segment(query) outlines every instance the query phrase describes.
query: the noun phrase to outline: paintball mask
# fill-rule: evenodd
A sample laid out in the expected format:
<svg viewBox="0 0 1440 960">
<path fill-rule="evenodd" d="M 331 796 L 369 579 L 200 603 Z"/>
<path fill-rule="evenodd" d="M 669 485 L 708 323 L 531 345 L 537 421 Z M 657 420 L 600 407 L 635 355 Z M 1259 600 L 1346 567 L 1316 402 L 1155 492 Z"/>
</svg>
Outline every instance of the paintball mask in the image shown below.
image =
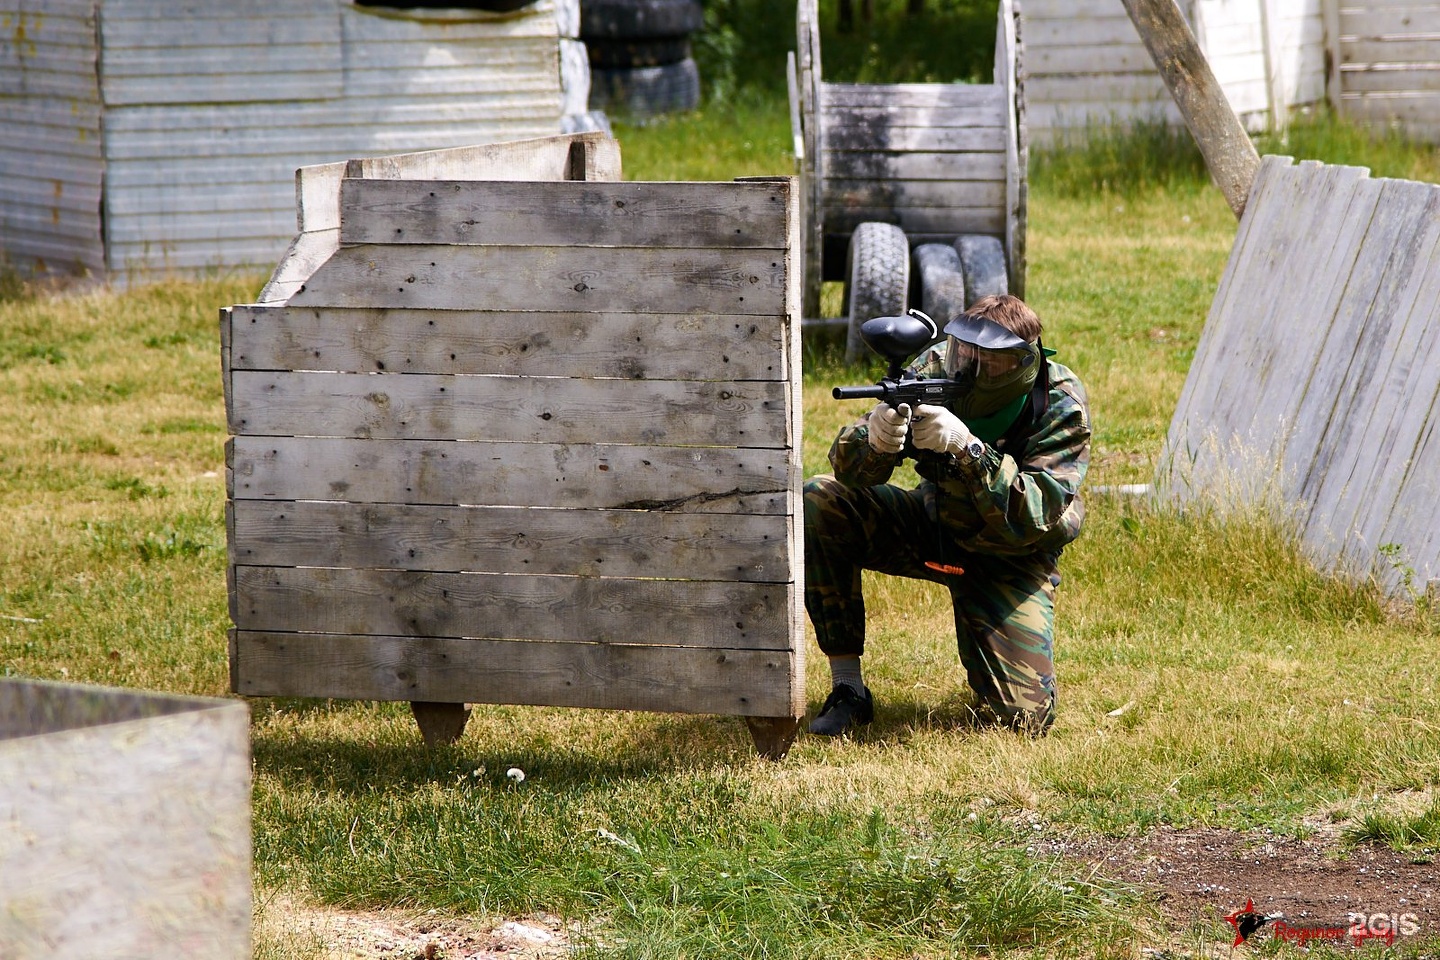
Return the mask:
<svg viewBox="0 0 1440 960">
<path fill-rule="evenodd" d="M 1019 403 L 1035 384 L 1043 354 L 1038 342 L 1029 342 L 989 319 L 962 313 L 946 325 L 944 332 L 948 335 L 945 366 L 948 378 L 968 386 L 950 405 L 956 414 L 968 422 L 994 416 Z"/>
</svg>

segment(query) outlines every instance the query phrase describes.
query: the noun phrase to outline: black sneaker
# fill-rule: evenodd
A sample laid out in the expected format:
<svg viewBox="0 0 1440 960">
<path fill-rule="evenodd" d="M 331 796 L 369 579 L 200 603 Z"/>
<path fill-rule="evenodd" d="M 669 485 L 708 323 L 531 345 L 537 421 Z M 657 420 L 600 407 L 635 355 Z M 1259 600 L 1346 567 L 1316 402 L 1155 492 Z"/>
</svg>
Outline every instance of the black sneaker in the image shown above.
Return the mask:
<svg viewBox="0 0 1440 960">
<path fill-rule="evenodd" d="M 874 700 L 867 687 L 860 693 L 847 684 L 840 684 L 833 689 L 814 720 L 809 725 L 809 732 L 821 736 L 838 736 L 846 732 L 852 727 L 870 724 L 874 717 Z"/>
</svg>

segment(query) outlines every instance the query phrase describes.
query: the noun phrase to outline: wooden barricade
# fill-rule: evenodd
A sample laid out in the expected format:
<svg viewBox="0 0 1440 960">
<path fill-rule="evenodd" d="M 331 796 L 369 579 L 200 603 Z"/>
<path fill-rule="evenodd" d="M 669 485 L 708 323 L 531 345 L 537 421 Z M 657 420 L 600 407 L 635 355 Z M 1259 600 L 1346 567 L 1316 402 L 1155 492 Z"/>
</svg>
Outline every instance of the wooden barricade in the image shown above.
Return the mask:
<svg viewBox="0 0 1440 960">
<path fill-rule="evenodd" d="M 1434 432 L 1440 405 L 1440 189 L 1435 184 L 1368 177 L 1368 170 L 1264 157 L 1170 428 L 1160 478 L 1180 498 L 1252 504 L 1269 497 L 1297 527 L 1302 543 L 1322 567 L 1341 573 L 1376 576 L 1390 587 L 1425 584 L 1440 576 L 1440 527 L 1433 507 L 1440 490 L 1440 441 Z"/>
<path fill-rule="evenodd" d="M 761 753 L 783 756 L 804 710 L 801 590 L 798 212 L 795 182 L 786 178 L 721 184 L 482 180 L 484 171 L 462 179 L 340 179 L 335 250 L 306 276 L 286 281 L 284 301 L 230 308 L 222 317 L 228 414 L 233 686 L 238 693 L 411 701 L 428 741 L 459 736 L 467 703 L 520 703 L 745 716 Z M 535 142 L 540 149 L 613 149 L 583 135 Z"/>
</svg>

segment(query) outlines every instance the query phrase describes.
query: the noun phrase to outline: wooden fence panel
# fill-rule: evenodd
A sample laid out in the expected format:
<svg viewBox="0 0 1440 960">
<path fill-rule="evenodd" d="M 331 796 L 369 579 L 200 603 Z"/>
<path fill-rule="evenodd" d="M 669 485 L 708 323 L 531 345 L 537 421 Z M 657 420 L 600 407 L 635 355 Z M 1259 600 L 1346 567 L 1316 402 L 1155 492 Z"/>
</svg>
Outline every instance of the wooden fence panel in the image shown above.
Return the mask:
<svg viewBox="0 0 1440 960">
<path fill-rule="evenodd" d="M 1330 27 L 1335 35 L 1330 42 L 1337 78 L 1331 93 L 1339 113 L 1355 122 L 1382 131 L 1398 126 L 1409 138 L 1440 143 L 1440 70 L 1436 56 L 1440 49 L 1440 4 L 1429 0 L 1346 0 L 1326 0 L 1334 9 L 1330 11 Z"/>
<path fill-rule="evenodd" d="M 222 318 L 227 415 L 233 687 L 248 695 L 335 696 L 433 703 L 508 702 L 734 714 L 793 727 L 804 711 L 801 607 L 798 193 L 788 178 L 730 183 L 512 182 L 417 178 L 381 165 L 379 180 L 352 162 L 345 177 L 315 183 L 324 204 L 338 195 L 338 228 L 315 267 L 272 303 L 233 307 Z"/>
<path fill-rule="evenodd" d="M 1440 186 L 1405 181 L 1370 179 L 1363 170 L 1265 157 L 1169 433 L 1161 479 L 1176 497 L 1225 503 L 1266 501 L 1296 525 L 1307 550 L 1327 569 L 1354 575 L 1374 575 L 1393 588 L 1400 584 L 1392 553 L 1423 582 L 1440 577 L 1440 519 L 1430 507 L 1440 471 L 1440 444 L 1431 439 L 1440 385 Z"/>
</svg>

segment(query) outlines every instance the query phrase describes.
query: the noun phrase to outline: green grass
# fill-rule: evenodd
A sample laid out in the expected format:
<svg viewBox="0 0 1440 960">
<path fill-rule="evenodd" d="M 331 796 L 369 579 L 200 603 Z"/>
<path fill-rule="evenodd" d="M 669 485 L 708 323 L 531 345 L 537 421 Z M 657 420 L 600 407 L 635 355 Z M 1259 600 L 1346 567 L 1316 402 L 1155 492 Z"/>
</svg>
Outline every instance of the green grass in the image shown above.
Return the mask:
<svg viewBox="0 0 1440 960">
<path fill-rule="evenodd" d="M 993 0 L 926 0 L 920 15 L 907 14 L 908 0 L 873 0 L 874 17 L 867 22 L 859 18 L 861 3 L 857 0 L 855 28 L 845 33 L 839 29 L 837 0 L 823 0 L 819 3 L 823 78 L 830 82 L 989 82 L 993 69 L 997 3 Z M 705 29 L 694 38 L 693 45 L 707 103 L 730 104 L 734 98 L 758 95 L 784 103 L 786 95 L 785 66 L 787 53 L 795 48 L 796 29 L 794 5 L 763 0 L 707 0 Z"/>
<path fill-rule="evenodd" d="M 1025 853 L 1034 836 L 1140 834 L 1162 825 L 1265 829 L 1296 836 L 1337 815 L 1350 843 L 1384 842 L 1422 856 L 1437 845 L 1435 808 L 1399 802 L 1433 794 L 1440 757 L 1440 696 L 1429 674 L 1437 628 L 1421 611 L 1394 608 L 1371 588 L 1317 574 L 1282 527 L 1255 510 L 1173 512 L 1140 499 L 1092 495 L 1085 534 L 1065 555 L 1056 629 L 1061 711 L 1053 733 L 1039 742 L 969 728 L 946 596 L 926 585 L 873 576 L 866 585 L 873 626 L 867 674 L 883 705 L 876 725 L 851 742 L 802 737 L 784 763 L 756 760 L 742 725 L 728 719 L 480 706 L 460 744 L 426 752 L 403 705 L 297 700 L 253 701 L 255 875 L 261 903 L 277 898 L 500 916 L 553 911 L 582 923 L 586 955 L 610 957 L 1119 956 L 1175 937 L 1134 890 L 1082 865 Z M 215 310 L 254 298 L 259 276 L 60 296 L 19 285 L 0 304 L 0 673 L 222 695 L 227 694 L 223 420 Z M 1030 297 L 1047 323 L 1047 340 L 1088 382 L 1097 429 L 1092 483 L 1148 481 L 1236 226 L 1218 193 L 1173 164 L 1141 181 L 1107 175 L 1078 190 L 1056 172 L 1037 174 L 1030 199 Z M 630 178 L 712 179 L 790 173 L 784 102 L 753 96 L 737 116 L 715 108 L 641 128 L 618 128 Z M 832 346 L 809 344 L 805 360 L 805 469 L 820 471 L 834 430 L 863 411 L 829 398 L 831 384 L 873 379 L 875 365 L 844 366 Z M 1432 170 L 1432 151 L 1385 142 L 1375 147 L 1376 172 Z M 1290 145 L 1323 150 L 1351 150 L 1351 133 L 1295 128 Z M 257 947 L 263 956 L 316 956 L 321 948 L 268 933 Z M 812 654 L 807 687 L 813 706 L 825 692 L 824 665 Z"/>
</svg>

